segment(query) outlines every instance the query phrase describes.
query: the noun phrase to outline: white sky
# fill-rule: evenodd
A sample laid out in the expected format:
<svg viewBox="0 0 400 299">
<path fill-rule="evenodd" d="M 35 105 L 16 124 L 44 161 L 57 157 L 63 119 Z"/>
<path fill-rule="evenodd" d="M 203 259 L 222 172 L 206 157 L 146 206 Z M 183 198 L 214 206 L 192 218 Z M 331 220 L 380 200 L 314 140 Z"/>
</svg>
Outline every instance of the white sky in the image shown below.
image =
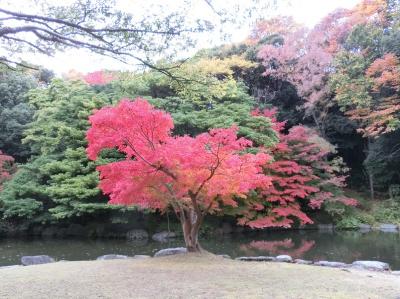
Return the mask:
<svg viewBox="0 0 400 299">
<path fill-rule="evenodd" d="M 40 55 L 36 55 L 33 57 L 27 57 L 27 60 L 44 66 L 55 71 L 59 75 L 73 69 L 84 73 L 102 69 L 109 69 L 113 70 L 124 69 L 133 69 L 134 67 L 123 64 L 109 58 L 105 58 L 101 56 L 89 53 L 83 50 L 67 50 L 69 51 L 57 53 L 54 57 L 48 57 Z M 291 0 L 289 5 L 281 0 L 277 0 L 277 10 L 271 10 L 270 15 L 265 17 L 267 18 L 276 15 L 290 15 L 298 22 L 310 27 L 316 24 L 326 15 L 337 8 L 352 8 L 361 0 Z M 243 40 L 248 36 L 249 28 L 243 28 L 243 29 L 232 32 L 232 42 L 239 42 Z M 140 5 L 141 1 L 135 0 L 121 0 L 124 6 L 128 5 L 132 10 L 133 6 Z M 207 43 L 200 43 L 198 49 L 205 46 L 209 47 L 214 46 Z M 170 6 L 172 1 L 162 0 L 155 0 L 161 3 L 168 3 Z M 17 0 L 13 2 L 13 6 L 21 0 Z M 200 10 L 199 14 L 203 13 Z"/>
</svg>

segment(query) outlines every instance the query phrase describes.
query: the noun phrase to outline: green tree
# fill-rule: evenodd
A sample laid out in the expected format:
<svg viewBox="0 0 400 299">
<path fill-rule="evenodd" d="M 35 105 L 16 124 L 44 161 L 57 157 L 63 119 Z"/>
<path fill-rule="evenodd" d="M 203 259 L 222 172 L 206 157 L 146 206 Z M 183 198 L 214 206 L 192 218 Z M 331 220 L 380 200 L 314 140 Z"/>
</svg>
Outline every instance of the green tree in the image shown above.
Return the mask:
<svg viewBox="0 0 400 299">
<path fill-rule="evenodd" d="M 383 171 L 389 162 L 396 166 L 394 159 L 398 156 L 393 154 L 393 148 L 384 148 L 390 144 L 384 135 L 388 134 L 395 135 L 400 126 L 400 63 L 395 53 L 387 52 L 392 49 L 390 40 L 396 39 L 393 29 L 396 25 L 385 27 L 378 24 L 363 24 L 353 28 L 344 44 L 343 50 L 335 57 L 334 72 L 330 79 L 331 88 L 335 94 L 334 99 L 348 118 L 357 126 L 357 130 L 363 137 L 365 157 L 363 164 L 369 182 L 371 198 L 374 198 L 375 186 L 386 191 L 395 178 L 390 171 Z"/>
<path fill-rule="evenodd" d="M 90 87 L 81 82 L 71 82 L 59 80 L 54 80 L 47 88 L 32 90 L 29 94 L 29 102 L 36 110 L 33 121 L 25 133 L 24 143 L 28 145 L 35 154 L 27 164 L 7 183 L 1 195 L 3 218 L 12 218 L 29 219 L 33 221 L 54 221 L 68 218 L 72 218 L 118 208 L 114 206 L 109 206 L 97 187 L 98 181 L 98 176 L 95 170 L 96 165 L 86 158 L 85 148 L 86 144 L 85 133 L 88 127 L 87 119 L 93 110 L 110 103 L 105 94 L 97 93 Z"/>
<path fill-rule="evenodd" d="M 34 77 L 28 74 L 11 72 L 7 70 L 0 70 L 0 150 L 14 157 L 19 161 L 24 161 L 30 156 L 30 148 L 27 146 L 22 144 L 21 141 L 23 132 L 31 121 L 34 111 L 28 104 L 26 94 L 29 90 L 37 86 L 37 82 Z"/>
</svg>

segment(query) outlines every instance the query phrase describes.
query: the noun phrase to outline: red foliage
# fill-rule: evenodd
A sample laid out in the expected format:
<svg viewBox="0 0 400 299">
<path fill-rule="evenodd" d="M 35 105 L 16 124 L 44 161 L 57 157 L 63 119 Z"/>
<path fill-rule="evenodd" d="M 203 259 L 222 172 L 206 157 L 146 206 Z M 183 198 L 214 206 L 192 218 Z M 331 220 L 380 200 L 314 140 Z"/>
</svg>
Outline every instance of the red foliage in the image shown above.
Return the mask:
<svg viewBox="0 0 400 299">
<path fill-rule="evenodd" d="M 341 51 L 341 46 L 355 25 L 371 22 L 385 23 L 384 14 L 386 4 L 384 0 L 365 0 L 351 10 L 340 9 L 330 14 L 311 30 L 293 23 L 292 19 L 284 18 L 279 21 L 275 19 L 260 22 L 256 28 L 253 39 L 274 34 L 280 35 L 283 39 L 283 44 L 267 44 L 260 49 L 258 56 L 263 62 L 266 69 L 264 74 L 288 81 L 296 87 L 298 94 L 307 101 L 304 106 L 309 114 L 313 116 L 317 126 L 323 133 L 323 119 L 328 111 L 316 111 L 330 106 L 328 104 L 318 105 L 322 101 L 328 101 L 330 97 L 330 90 L 327 83 L 328 77 L 333 69 L 332 64 L 334 55 Z"/>
<path fill-rule="evenodd" d="M 358 201 L 346 197 L 341 194 L 337 195 L 327 190 L 335 189 L 340 190 L 345 184 L 345 176 L 338 173 L 333 165 L 326 159 L 330 151 L 321 144 L 315 131 L 303 126 L 293 127 L 288 134 L 283 134 L 284 122 L 278 122 L 275 117 L 276 109 L 261 111 L 255 110 L 252 115 L 263 115 L 270 118 L 281 140 L 272 151 L 274 161 L 268 164 L 265 171 L 272 178 L 272 185 L 261 193 L 265 200 L 265 205 L 256 207 L 263 214 L 253 221 L 243 217 L 240 222 L 256 228 L 268 226 L 290 226 L 293 222 L 293 218 L 297 218 L 301 224 L 312 223 L 311 219 L 301 210 L 301 203 L 313 209 L 320 208 L 325 201 L 336 201 L 348 205 L 356 205 Z"/>
<path fill-rule="evenodd" d="M 104 193 L 109 195 L 111 204 L 135 205 L 144 208 L 164 211 L 171 207 L 182 222 L 186 244 L 192 244 L 185 238 L 190 233 L 184 231 L 188 224 L 198 226 L 206 213 L 222 213 L 225 206 L 237 208 L 240 217 L 239 224 L 257 228 L 276 226 L 289 227 L 296 218 L 303 224 L 312 222 L 302 210 L 302 202 L 309 203 L 310 207 L 317 208 L 328 198 L 334 197 L 322 192 L 324 185 L 328 185 L 343 183 L 339 178 L 336 183 L 333 168 L 323 159 L 328 152 L 313 140 L 315 133 L 303 127 L 295 127 L 286 135 L 282 133 L 284 123 L 278 122 L 275 117 L 275 110 L 264 110 L 263 115 L 272 119 L 281 141 L 273 150 L 274 160 L 261 149 L 258 154 L 243 153 L 253 142 L 236 136 L 237 128 L 214 129 L 195 137 L 185 136 L 172 136 L 173 122 L 171 116 L 165 112 L 153 108 L 146 100 L 138 99 L 134 102 L 124 99 L 115 107 L 104 107 L 90 117 L 91 127 L 86 135 L 89 143 L 87 151 L 89 158 L 94 160 L 102 149 L 115 148 L 127 156 L 124 160 L 103 165 L 98 167 L 101 181 L 100 187 Z M 316 176 L 316 170 L 329 174 L 326 179 Z M 187 224 L 188 219 L 197 219 L 195 223 Z M 254 111 L 252 115 L 261 115 L 260 111 Z"/>
<path fill-rule="evenodd" d="M 398 58 L 392 53 L 387 53 L 381 58 L 376 59 L 369 67 L 366 71 L 366 76 L 373 81 L 373 92 L 381 94 L 381 96 L 368 107 L 353 109 L 347 112 L 347 114 L 351 119 L 359 121 L 363 124 L 359 130 L 364 136 L 375 137 L 393 131 L 398 127 L 397 122 L 398 116 L 400 112 L 400 98 L 399 94 L 400 90 L 400 63 Z"/>
<path fill-rule="evenodd" d="M 261 20 L 257 22 L 248 39 L 247 42 L 251 44 L 255 44 L 260 40 L 269 36 L 276 35 L 285 36 L 296 30 L 298 30 L 301 26 L 294 21 L 292 17 L 282 16 L 278 16 L 280 17 L 273 18 L 266 20 Z"/>
<path fill-rule="evenodd" d="M 291 238 L 288 238 L 283 240 L 277 241 L 253 241 L 248 244 L 240 246 L 240 249 L 250 255 L 258 254 L 253 252 L 255 248 L 255 250 L 260 251 L 269 255 L 277 255 L 286 254 L 291 256 L 294 258 L 300 258 L 304 256 L 304 254 L 313 248 L 316 242 L 312 240 L 302 240 L 300 245 L 296 247 L 296 245 Z"/>
<path fill-rule="evenodd" d="M 2 186 L 6 181 L 10 179 L 12 175 L 15 171 L 14 160 L 14 158 L 10 156 L 5 154 L 0 151 L 0 191 L 2 191 Z"/>
<path fill-rule="evenodd" d="M 110 203 L 139 206 L 143 208 L 157 209 L 163 211 L 171 206 L 179 216 L 195 209 L 198 218 L 205 214 L 220 211 L 223 206 L 237 206 L 236 198 L 246 198 L 248 191 L 257 188 L 268 188 L 271 183 L 271 178 L 263 174 L 262 166 L 270 160 L 270 156 L 264 153 L 252 154 L 238 154 L 253 144 L 244 138 L 237 138 L 237 128 L 215 129 L 197 136 L 171 137 L 173 122 L 170 115 L 154 108 L 142 98 L 133 102 L 124 99 L 116 107 L 104 107 L 90 117 L 91 127 L 87 134 L 89 145 L 87 151 L 90 159 L 95 159 L 101 150 L 107 148 L 116 148 L 126 155 L 126 159 L 98 167 L 101 180 L 100 187 L 104 193 L 110 195 Z"/>
<path fill-rule="evenodd" d="M 400 92 L 400 63 L 398 58 L 392 53 L 388 53 L 381 58 L 376 59 L 369 67 L 366 72 L 367 76 L 368 76 L 374 80 L 374 88 L 377 92 L 381 87 L 385 86 L 393 89 Z"/>
<path fill-rule="evenodd" d="M 104 70 L 102 70 L 93 72 L 87 74 L 83 77 L 84 81 L 90 85 L 104 85 L 109 83 L 114 80 L 115 80 L 115 76 L 112 73 L 103 71 Z"/>
</svg>

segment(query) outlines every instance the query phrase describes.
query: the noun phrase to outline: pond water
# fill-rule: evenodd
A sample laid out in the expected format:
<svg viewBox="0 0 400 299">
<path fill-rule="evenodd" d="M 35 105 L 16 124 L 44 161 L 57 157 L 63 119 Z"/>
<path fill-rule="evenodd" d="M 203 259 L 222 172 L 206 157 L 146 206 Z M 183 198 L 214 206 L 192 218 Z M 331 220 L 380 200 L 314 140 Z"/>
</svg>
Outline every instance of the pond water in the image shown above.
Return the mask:
<svg viewBox="0 0 400 299">
<path fill-rule="evenodd" d="M 351 231 L 332 232 L 310 231 L 275 231 L 266 233 L 250 234 L 240 234 L 223 237 L 201 240 L 202 246 L 209 251 L 218 254 L 228 254 L 233 257 L 244 256 L 269 255 L 289 254 L 294 258 L 300 258 L 312 260 L 323 260 L 338 261 L 350 263 L 356 260 L 377 260 L 389 263 L 392 269 L 400 271 L 400 234 L 371 231 L 366 233 Z M 179 239 L 165 243 L 160 243 L 151 241 L 137 242 L 130 242 L 125 240 L 105 239 L 0 239 L 0 266 L 20 264 L 20 258 L 25 255 L 37 255 L 44 254 L 49 255 L 59 260 L 92 260 L 101 255 L 108 254 L 122 254 L 132 256 L 136 254 L 151 254 L 163 248 L 182 246 L 183 242 Z"/>
</svg>

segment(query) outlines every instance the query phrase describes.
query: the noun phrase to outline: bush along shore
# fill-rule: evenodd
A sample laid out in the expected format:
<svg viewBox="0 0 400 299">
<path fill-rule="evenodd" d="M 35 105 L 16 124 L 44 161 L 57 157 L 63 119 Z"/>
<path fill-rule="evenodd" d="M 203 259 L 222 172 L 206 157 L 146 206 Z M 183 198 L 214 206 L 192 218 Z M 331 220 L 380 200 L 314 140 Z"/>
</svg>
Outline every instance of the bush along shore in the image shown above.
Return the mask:
<svg viewBox="0 0 400 299">
<path fill-rule="evenodd" d="M 378 261 L 359 260 L 355 261 L 350 264 L 336 261 L 315 261 L 300 259 L 294 259 L 288 255 L 280 255 L 276 256 L 243 256 L 235 258 L 236 261 L 247 262 L 266 262 L 289 263 L 305 265 L 338 268 L 349 271 L 350 270 L 362 270 L 383 272 L 395 275 L 400 276 L 400 270 L 392 270 L 389 264 L 384 262 Z M 21 257 L 21 265 L 15 265 L 0 267 L 0 269 L 20 267 L 21 266 L 29 266 L 56 262 L 54 258 L 47 255 L 38 255 L 36 256 L 25 256 Z M 153 258 L 149 255 L 137 255 L 131 256 L 116 254 L 108 254 L 97 257 L 97 260 L 133 259 L 142 259 Z M 168 248 L 157 251 L 154 255 L 155 258 L 180 254 L 188 254 L 186 248 L 182 247 L 178 247 L 176 248 Z M 231 259 L 230 255 L 224 254 L 219 254 L 218 256 L 222 258 Z M 68 262 L 63 259 L 57 262 Z"/>
<path fill-rule="evenodd" d="M 52 237 L 61 238 L 68 237 L 91 238 L 111 238 L 133 240 L 141 240 L 150 238 L 155 241 L 164 241 L 168 239 L 180 236 L 181 229 L 177 223 L 171 223 L 171 231 L 167 231 L 168 223 L 161 221 L 156 227 L 143 221 L 138 224 L 131 225 L 103 224 L 93 223 L 84 225 L 73 223 L 66 226 L 39 226 L 28 229 L 19 227 L 3 226 L 3 231 L 0 222 L 0 237 L 7 237 L 11 238 L 16 237 Z M 318 223 L 299 226 L 288 228 L 283 228 L 251 229 L 246 227 L 235 225 L 233 221 L 219 221 L 213 218 L 210 224 L 206 222 L 200 233 L 202 236 L 213 235 L 227 235 L 236 233 L 257 232 L 277 230 L 316 230 L 320 231 L 349 230 L 358 230 L 362 232 L 376 231 L 389 232 L 400 232 L 400 225 L 393 223 L 359 224 L 352 226 L 346 227 L 332 223 Z"/>
</svg>

